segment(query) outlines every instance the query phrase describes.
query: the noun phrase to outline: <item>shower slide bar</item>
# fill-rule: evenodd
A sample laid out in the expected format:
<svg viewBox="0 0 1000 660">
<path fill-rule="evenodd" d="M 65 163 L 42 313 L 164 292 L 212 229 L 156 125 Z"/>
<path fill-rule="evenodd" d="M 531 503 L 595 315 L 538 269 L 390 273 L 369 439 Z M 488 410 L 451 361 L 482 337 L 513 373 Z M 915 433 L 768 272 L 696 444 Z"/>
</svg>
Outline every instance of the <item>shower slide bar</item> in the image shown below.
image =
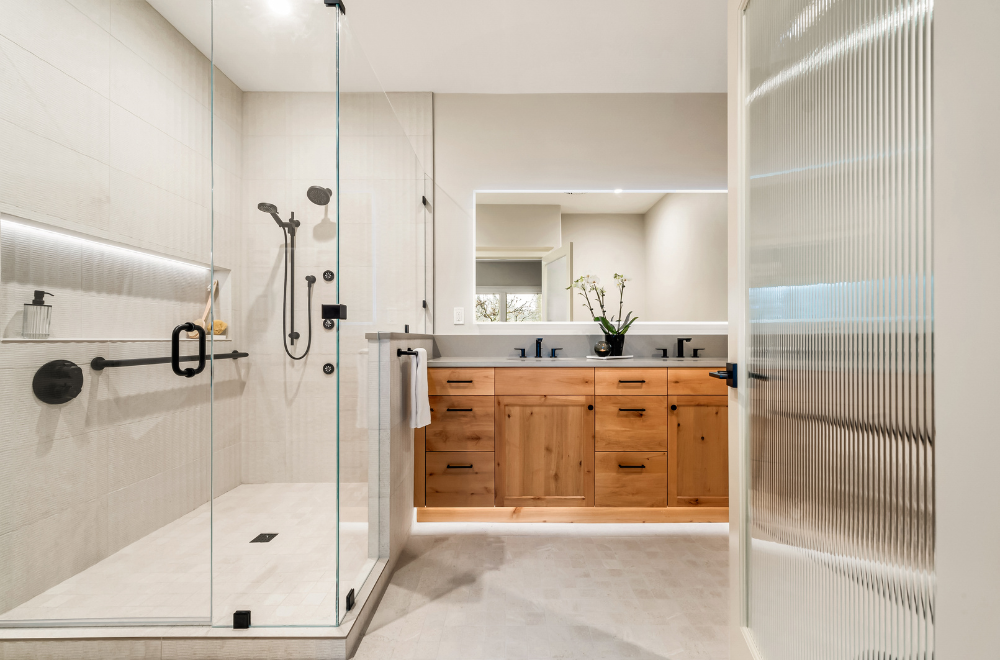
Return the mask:
<svg viewBox="0 0 1000 660">
<path fill-rule="evenodd" d="M 91 362 L 91 368 L 98 371 L 108 368 L 112 368 L 171 363 L 173 359 L 172 356 L 158 358 L 118 359 L 109 360 L 102 357 L 95 357 Z M 231 352 L 212 355 L 212 359 L 216 360 L 229 359 L 236 359 L 248 357 L 249 353 L 235 351 Z M 177 358 L 178 362 L 198 361 L 202 358 L 196 354 L 191 356 L 180 356 Z"/>
</svg>

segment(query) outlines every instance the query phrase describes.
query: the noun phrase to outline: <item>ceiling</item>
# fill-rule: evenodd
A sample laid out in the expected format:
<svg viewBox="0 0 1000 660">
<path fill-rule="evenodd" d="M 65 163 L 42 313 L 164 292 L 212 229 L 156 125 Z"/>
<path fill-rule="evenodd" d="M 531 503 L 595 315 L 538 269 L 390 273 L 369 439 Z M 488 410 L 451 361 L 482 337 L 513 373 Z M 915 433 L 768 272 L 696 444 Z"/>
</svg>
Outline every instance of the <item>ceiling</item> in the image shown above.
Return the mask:
<svg viewBox="0 0 1000 660">
<path fill-rule="evenodd" d="M 661 192 L 624 192 L 620 193 L 606 192 L 531 192 L 527 193 L 511 192 L 477 192 L 476 197 L 476 204 L 507 204 L 560 205 L 562 214 L 644 214 L 667 193 Z"/>
<path fill-rule="evenodd" d="M 376 76 L 385 90 L 501 94 L 530 93 L 677 93 L 726 91 L 726 0 L 510 0 L 502 3 L 479 0 L 348 0 L 343 38 L 342 85 L 368 88 L 376 84 Z M 214 20 L 216 64 L 244 91 L 328 91 L 334 87 L 335 11 L 318 0 L 214 0 L 214 15 L 209 17 L 207 0 L 149 0 L 150 4 L 205 54 L 212 48 L 211 25 Z"/>
</svg>

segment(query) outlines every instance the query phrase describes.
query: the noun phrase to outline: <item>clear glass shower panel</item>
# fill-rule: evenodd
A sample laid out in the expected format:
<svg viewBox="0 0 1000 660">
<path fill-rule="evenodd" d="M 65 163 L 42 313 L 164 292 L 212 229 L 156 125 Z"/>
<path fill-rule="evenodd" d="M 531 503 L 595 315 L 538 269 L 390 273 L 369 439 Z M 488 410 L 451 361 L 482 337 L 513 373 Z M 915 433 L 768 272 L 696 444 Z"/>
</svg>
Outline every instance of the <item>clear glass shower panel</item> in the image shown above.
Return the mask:
<svg viewBox="0 0 1000 660">
<path fill-rule="evenodd" d="M 339 10 L 314 0 L 215 0 L 212 39 L 215 80 L 216 261 L 233 264 L 235 338 L 250 358 L 240 362 L 230 388 L 216 388 L 216 406 L 229 405 L 226 415 L 216 414 L 217 453 L 227 451 L 237 458 L 236 470 L 216 475 L 213 517 L 213 626 L 233 627 L 235 611 L 249 611 L 252 627 L 295 626 L 335 626 L 338 622 L 338 417 L 340 410 L 338 339 L 339 322 L 323 323 L 322 305 L 336 305 L 339 282 L 337 201 L 337 42 Z M 222 447 L 221 427 L 231 430 L 231 443 Z"/>
<path fill-rule="evenodd" d="M 744 399 L 749 457 L 748 624 L 761 656 L 770 660 L 865 658 L 932 658 L 934 649 L 934 444 L 932 360 L 933 325 L 930 185 L 932 1 L 846 2 L 751 0 L 744 14 L 744 89 L 742 99 L 747 139 L 745 224 L 749 321 Z"/>
<path fill-rule="evenodd" d="M 428 237 L 432 220 L 431 200 L 425 189 L 428 176 L 424 166 L 432 161 L 431 95 L 427 93 L 385 93 L 346 17 L 342 17 L 340 37 L 340 114 L 339 227 L 342 244 L 340 255 L 340 301 L 348 306 L 348 319 L 342 323 L 339 335 L 342 360 L 340 437 L 341 477 L 340 573 L 342 606 L 348 593 L 360 594 L 365 583 L 389 552 L 389 493 L 387 488 L 388 452 L 388 410 L 380 409 L 378 355 L 369 353 L 367 334 L 384 331 L 423 333 L 428 330 L 429 306 L 425 309 L 428 281 Z"/>
<path fill-rule="evenodd" d="M 113 3 L 17 2 L 0 9 L 0 301 L 0 367 L 5 388 L 0 421 L 0 626 L 208 624 L 210 613 L 210 522 L 212 475 L 238 471 L 239 457 L 212 451 L 212 351 L 233 351 L 232 334 L 215 320 L 232 322 L 230 261 L 215 269 L 212 258 L 212 68 L 209 51 L 191 39 L 211 32 L 211 0 L 187 1 L 182 25 L 144 0 L 121 0 Z M 217 369 L 216 394 L 233 391 L 234 358 Z"/>
</svg>

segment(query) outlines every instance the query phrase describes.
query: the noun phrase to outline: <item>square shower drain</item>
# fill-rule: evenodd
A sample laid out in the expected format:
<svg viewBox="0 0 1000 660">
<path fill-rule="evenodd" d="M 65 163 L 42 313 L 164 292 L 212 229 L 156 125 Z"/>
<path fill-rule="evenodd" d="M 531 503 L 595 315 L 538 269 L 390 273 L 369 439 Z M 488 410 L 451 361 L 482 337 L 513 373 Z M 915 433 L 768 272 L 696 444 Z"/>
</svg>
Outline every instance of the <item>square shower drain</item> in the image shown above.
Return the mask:
<svg viewBox="0 0 1000 660">
<path fill-rule="evenodd" d="M 276 533 L 261 533 L 253 539 L 252 538 L 251 543 L 265 543 L 269 542 L 273 539 L 279 534 Z"/>
</svg>

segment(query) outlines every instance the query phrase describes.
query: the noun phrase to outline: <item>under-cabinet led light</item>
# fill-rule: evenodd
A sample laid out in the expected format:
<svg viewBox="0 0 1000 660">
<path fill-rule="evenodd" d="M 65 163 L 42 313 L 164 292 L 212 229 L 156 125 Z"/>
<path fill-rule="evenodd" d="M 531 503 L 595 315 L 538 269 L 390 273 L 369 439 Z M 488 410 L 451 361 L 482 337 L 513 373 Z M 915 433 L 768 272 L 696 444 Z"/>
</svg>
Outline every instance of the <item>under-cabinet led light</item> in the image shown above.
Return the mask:
<svg viewBox="0 0 1000 660">
<path fill-rule="evenodd" d="M 128 248 L 97 240 L 92 240 L 69 234 L 17 222 L 4 218 L 0 223 L 0 236 L 7 230 L 3 228 L 9 225 L 15 225 L 18 229 L 45 235 L 47 238 L 64 241 L 68 243 L 87 244 L 111 251 L 125 253 L 131 256 L 138 256 L 153 261 L 162 262 L 172 266 L 195 270 L 202 272 L 209 271 L 208 267 Z"/>
</svg>

